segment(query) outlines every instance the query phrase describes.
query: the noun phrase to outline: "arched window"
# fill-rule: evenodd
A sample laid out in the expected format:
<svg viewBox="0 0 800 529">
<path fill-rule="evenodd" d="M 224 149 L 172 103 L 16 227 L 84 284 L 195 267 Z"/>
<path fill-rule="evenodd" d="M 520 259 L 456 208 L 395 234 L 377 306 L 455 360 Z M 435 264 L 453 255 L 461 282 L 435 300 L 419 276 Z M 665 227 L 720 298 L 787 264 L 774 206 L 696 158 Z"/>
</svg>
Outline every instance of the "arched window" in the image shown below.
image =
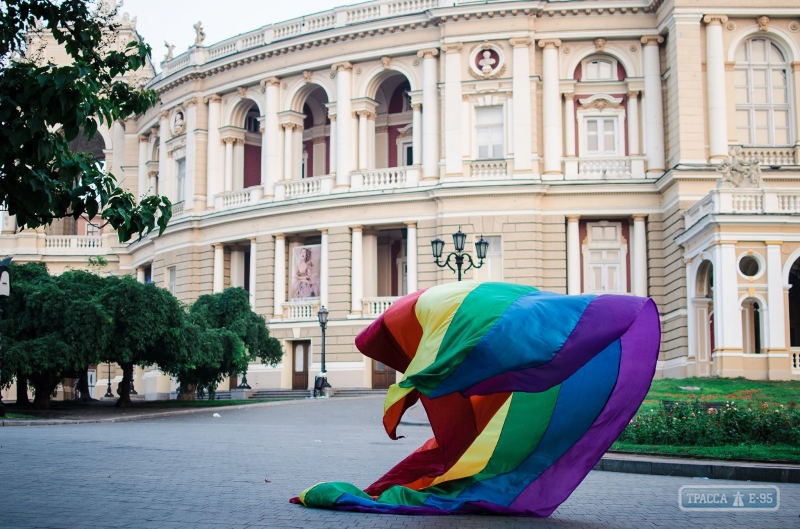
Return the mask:
<svg viewBox="0 0 800 529">
<path fill-rule="evenodd" d="M 736 120 L 739 141 L 746 145 L 773 146 L 782 146 L 792 144 L 789 64 L 783 51 L 771 40 L 763 38 L 753 38 L 742 43 L 737 50 L 735 68 Z"/>
<path fill-rule="evenodd" d="M 616 61 L 609 58 L 592 57 L 584 61 L 582 65 L 582 70 L 581 81 L 617 80 Z"/>
</svg>

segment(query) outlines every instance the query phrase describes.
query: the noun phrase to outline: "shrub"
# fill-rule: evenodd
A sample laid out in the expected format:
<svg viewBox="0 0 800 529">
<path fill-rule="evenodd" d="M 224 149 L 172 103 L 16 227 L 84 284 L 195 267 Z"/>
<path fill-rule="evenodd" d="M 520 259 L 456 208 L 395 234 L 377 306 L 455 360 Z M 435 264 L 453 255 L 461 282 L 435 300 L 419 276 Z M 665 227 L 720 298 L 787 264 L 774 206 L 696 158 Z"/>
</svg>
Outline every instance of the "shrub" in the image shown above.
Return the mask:
<svg viewBox="0 0 800 529">
<path fill-rule="evenodd" d="M 637 414 L 619 438 L 621 442 L 650 445 L 707 446 L 735 445 L 744 443 L 768 445 L 783 444 L 800 446 L 800 409 L 793 407 L 776 406 L 765 403 L 749 403 L 745 406 L 738 406 L 732 401 L 718 408 L 706 408 L 698 402 L 679 404 L 671 409 L 653 410 Z"/>
</svg>

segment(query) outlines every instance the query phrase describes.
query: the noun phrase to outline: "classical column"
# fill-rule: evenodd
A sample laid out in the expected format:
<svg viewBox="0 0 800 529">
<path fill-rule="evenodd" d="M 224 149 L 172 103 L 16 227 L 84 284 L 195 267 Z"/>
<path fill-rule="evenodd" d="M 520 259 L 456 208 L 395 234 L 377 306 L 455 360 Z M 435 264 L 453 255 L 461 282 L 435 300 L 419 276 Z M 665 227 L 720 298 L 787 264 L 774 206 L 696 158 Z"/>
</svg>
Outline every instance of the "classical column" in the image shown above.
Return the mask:
<svg viewBox="0 0 800 529">
<path fill-rule="evenodd" d="M 337 136 L 337 129 L 336 125 L 337 121 L 337 117 L 336 113 L 331 113 L 329 110 L 328 116 L 330 123 L 329 148 L 329 168 L 330 174 L 335 175 L 336 173 L 336 165 L 337 161 L 336 158 L 337 146 L 336 142 Z"/>
<path fill-rule="evenodd" d="M 158 171 L 148 171 L 148 180 L 149 188 L 153 194 L 162 194 L 158 186 Z"/>
<path fill-rule="evenodd" d="M 567 293 L 571 295 L 581 294 L 581 247 L 579 231 L 579 215 L 567 215 L 567 289 Z"/>
<path fill-rule="evenodd" d="M 362 283 L 362 293 L 364 298 L 372 298 L 378 296 L 378 240 L 377 231 L 373 230 L 365 230 L 362 234 L 362 252 L 363 256 Z"/>
<path fill-rule="evenodd" d="M 145 268 L 140 266 L 141 267 L 137 267 L 136 272 L 137 270 L 137 282 L 144 284 L 146 280 L 145 272 Z"/>
<path fill-rule="evenodd" d="M 194 209 L 195 185 L 197 174 L 197 136 L 197 100 L 194 96 L 183 102 L 186 123 L 185 132 L 186 143 L 185 166 L 183 198 L 185 210 Z"/>
<path fill-rule="evenodd" d="M 360 171 L 364 171 L 368 169 L 368 141 L 367 120 L 370 112 L 366 110 L 357 110 L 358 120 L 358 168 Z"/>
<path fill-rule="evenodd" d="M 249 275 L 249 300 L 252 309 L 255 309 L 256 293 L 257 269 L 257 250 L 258 250 L 256 238 L 250 238 Z"/>
<path fill-rule="evenodd" d="M 564 114 L 565 136 L 565 153 L 567 157 L 576 157 L 575 128 L 576 124 L 574 102 L 574 93 L 570 92 L 567 92 L 563 94 L 564 96 Z"/>
<path fill-rule="evenodd" d="M 281 179 L 280 158 L 280 133 L 278 120 L 280 80 L 274 76 L 261 82 L 265 89 L 265 107 L 262 137 L 262 172 L 261 176 L 265 197 L 274 197 L 274 184 Z"/>
<path fill-rule="evenodd" d="M 782 273 L 782 256 L 781 251 L 782 241 L 766 241 L 767 251 L 767 279 L 768 315 L 767 350 L 771 352 L 786 349 L 785 331 L 785 293 L 784 286 L 786 282 Z"/>
<path fill-rule="evenodd" d="M 222 192 L 221 165 L 220 161 L 221 147 L 221 140 L 219 128 L 221 124 L 221 97 L 215 94 L 206 98 L 208 105 L 208 132 L 207 155 L 207 179 L 206 183 L 207 191 L 207 207 L 214 207 L 214 196 Z"/>
<path fill-rule="evenodd" d="M 284 153 L 283 157 L 284 161 L 284 168 L 283 179 L 288 181 L 293 179 L 294 149 L 294 145 L 293 130 L 295 126 L 293 123 L 288 122 L 282 124 L 284 131 Z"/>
<path fill-rule="evenodd" d="M 224 183 L 223 192 L 227 192 L 233 189 L 234 152 L 234 146 L 235 138 L 231 137 L 224 138 L 225 150 L 225 158 Z"/>
<path fill-rule="evenodd" d="M 696 358 L 697 354 L 697 344 L 698 340 L 697 331 L 697 317 L 694 299 L 696 291 L 695 276 L 693 272 L 693 259 L 684 259 L 686 275 L 687 308 L 688 312 L 687 317 L 687 358 Z M 697 367 L 695 364 L 695 376 L 697 376 Z"/>
<path fill-rule="evenodd" d="M 137 199 L 142 196 L 148 194 L 148 188 L 147 163 L 149 159 L 150 137 L 145 135 L 139 135 L 138 168 L 138 180 Z"/>
<path fill-rule="evenodd" d="M 159 163 L 158 186 L 159 194 L 164 195 L 173 200 L 172 187 L 170 180 L 172 173 L 170 169 L 173 161 L 167 147 L 167 142 L 172 138 L 169 123 L 169 112 L 163 111 L 158 115 L 159 121 L 159 136 L 160 140 L 159 157 Z"/>
<path fill-rule="evenodd" d="M 646 215 L 633 215 L 632 254 L 631 267 L 632 265 L 633 294 L 640 297 L 647 297 L 648 291 L 648 277 L 647 264 L 646 241 Z"/>
<path fill-rule="evenodd" d="M 628 91 L 627 112 L 628 152 L 630 156 L 635 156 L 640 154 L 639 135 L 638 95 L 640 93 L 637 91 Z"/>
<path fill-rule="evenodd" d="M 285 301 L 286 289 L 286 244 L 285 235 L 280 234 L 275 235 L 274 256 L 274 288 L 273 292 L 274 308 L 273 313 L 275 318 L 281 318 L 283 314 L 283 305 Z"/>
<path fill-rule="evenodd" d="M 461 175 L 463 171 L 462 150 L 462 107 L 461 72 L 461 43 L 451 43 L 442 45 L 442 50 L 445 55 L 444 108 L 445 160 L 445 174 L 454 176 Z"/>
<path fill-rule="evenodd" d="M 418 289 L 418 257 L 417 222 L 406 222 L 407 230 L 406 244 L 407 274 L 407 293 L 415 293 Z"/>
<path fill-rule="evenodd" d="M 376 167 L 376 146 L 375 142 L 376 132 L 376 122 L 377 114 L 371 110 L 367 116 L 367 170 L 374 170 Z"/>
<path fill-rule="evenodd" d="M 544 173 L 556 175 L 562 172 L 561 160 L 562 154 L 561 100 L 559 88 L 559 72 L 558 49 L 561 44 L 560 39 L 544 39 L 539 41 L 539 46 L 543 48 L 542 70 L 543 116 Z"/>
<path fill-rule="evenodd" d="M 213 280 L 213 293 L 223 292 L 224 287 L 224 244 L 214 244 L 214 257 Z"/>
<path fill-rule="evenodd" d="M 412 111 L 412 164 L 415 166 L 420 166 L 422 162 L 422 120 L 421 103 L 414 103 L 411 105 Z"/>
<path fill-rule="evenodd" d="M 244 287 L 244 272 L 245 254 L 244 250 L 236 248 L 238 249 L 232 249 L 230 253 L 230 287 Z"/>
<path fill-rule="evenodd" d="M 659 50 L 658 46 L 665 39 L 658 35 L 650 35 L 640 38 L 643 44 L 644 62 L 644 81 L 646 129 L 646 139 L 647 173 L 651 176 L 659 176 L 665 169 L 664 123 Z"/>
<path fill-rule="evenodd" d="M 729 18 L 723 15 L 706 15 L 703 20 L 707 24 L 706 31 L 706 69 L 709 136 L 709 160 L 718 162 L 728 158 L 727 121 L 726 82 L 724 47 L 722 28 Z"/>
<path fill-rule="evenodd" d="M 337 135 L 336 142 L 336 187 L 346 191 L 350 186 L 350 174 L 353 168 L 351 155 L 353 149 L 352 126 L 352 112 L 351 99 L 352 83 L 351 78 L 352 64 L 348 62 L 334 63 L 331 68 L 336 72 L 336 84 L 337 90 L 336 101 L 338 117 L 336 131 Z"/>
<path fill-rule="evenodd" d="M 329 236 L 328 229 L 324 228 L 320 230 L 321 236 L 320 261 L 320 302 L 321 306 L 329 307 L 329 275 L 330 265 L 329 242 Z"/>
<path fill-rule="evenodd" d="M 439 106 L 438 81 L 438 67 L 437 60 L 438 50 L 432 48 L 418 51 L 418 56 L 422 58 L 423 74 L 422 89 L 423 93 L 422 134 L 422 139 L 424 146 L 422 150 L 422 173 L 423 179 L 439 179 L 439 160 L 440 156 L 439 139 Z"/>
<path fill-rule="evenodd" d="M 238 190 L 244 188 L 244 150 L 245 140 L 242 138 L 237 138 L 234 142 L 233 154 L 234 166 L 232 184 L 230 190 Z"/>
<path fill-rule="evenodd" d="M 514 172 L 530 173 L 532 168 L 531 159 L 532 132 L 531 115 L 531 92 L 529 47 L 531 43 L 531 39 L 527 37 L 510 39 L 510 43 L 513 48 L 513 76 L 512 80 L 513 100 L 513 135 L 514 157 Z"/>
<path fill-rule="evenodd" d="M 362 226 L 352 226 L 352 233 L 351 258 L 351 315 L 356 315 L 360 316 L 362 312 L 363 284 L 363 257 L 362 230 Z"/>
<path fill-rule="evenodd" d="M 735 243 L 722 243 L 713 247 L 714 262 L 713 260 L 714 287 L 713 292 L 715 337 L 715 351 L 726 352 L 734 351 L 741 352 L 743 346 L 741 306 L 738 299 L 738 278 Z"/>
</svg>

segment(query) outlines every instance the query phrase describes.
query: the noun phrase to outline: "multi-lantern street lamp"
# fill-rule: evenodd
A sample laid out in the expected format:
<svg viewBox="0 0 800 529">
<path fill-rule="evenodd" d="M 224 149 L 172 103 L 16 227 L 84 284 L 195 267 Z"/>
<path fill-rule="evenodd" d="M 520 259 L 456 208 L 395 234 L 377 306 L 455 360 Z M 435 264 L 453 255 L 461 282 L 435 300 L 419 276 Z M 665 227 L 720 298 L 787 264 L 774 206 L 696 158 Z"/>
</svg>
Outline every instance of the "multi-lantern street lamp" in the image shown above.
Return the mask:
<svg viewBox="0 0 800 529">
<path fill-rule="evenodd" d="M 323 305 L 318 312 L 318 318 L 321 329 L 321 371 L 319 375 L 315 377 L 313 397 L 324 396 L 325 388 L 329 388 L 331 387 L 327 380 L 325 352 L 326 330 L 329 312 Z"/>
<path fill-rule="evenodd" d="M 464 252 L 467 236 L 461 230 L 460 226 L 458 231 L 453 234 L 453 240 L 455 251 L 450 253 L 447 257 L 444 262 L 439 262 L 444 250 L 445 242 L 438 237 L 431 241 L 432 251 L 435 262 L 440 268 L 447 267 L 458 274 L 458 281 L 461 281 L 462 273 L 467 271 L 471 268 L 482 268 L 490 244 L 481 237 L 475 244 L 476 255 L 479 261 L 476 265 L 470 255 Z M 469 261 L 469 265 L 462 271 L 465 259 Z M 450 264 L 451 257 L 454 261 L 457 269 Z"/>
</svg>

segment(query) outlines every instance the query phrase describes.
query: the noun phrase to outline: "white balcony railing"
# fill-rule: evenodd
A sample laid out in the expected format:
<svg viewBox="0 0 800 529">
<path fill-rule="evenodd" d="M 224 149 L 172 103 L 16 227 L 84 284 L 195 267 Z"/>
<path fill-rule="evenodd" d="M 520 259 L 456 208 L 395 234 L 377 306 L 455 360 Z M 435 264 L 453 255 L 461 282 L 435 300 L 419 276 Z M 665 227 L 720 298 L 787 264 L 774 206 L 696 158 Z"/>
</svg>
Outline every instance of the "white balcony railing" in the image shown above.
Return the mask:
<svg viewBox="0 0 800 529">
<path fill-rule="evenodd" d="M 792 373 L 796 375 L 800 375 L 800 348 L 796 348 L 792 347 L 791 350 L 791 369 Z"/>
<path fill-rule="evenodd" d="M 257 203 L 263 195 L 263 189 L 260 185 L 248 188 L 224 193 L 215 197 L 215 209 L 229 209 L 243 207 Z"/>
<path fill-rule="evenodd" d="M 800 165 L 800 149 L 791 145 L 786 147 L 740 147 L 739 160 L 746 163 L 751 163 L 757 156 L 761 165 L 770 166 Z"/>
<path fill-rule="evenodd" d="M 704 217 L 711 214 L 778 214 L 787 215 L 800 213 L 800 189 L 768 189 L 758 188 L 750 189 L 725 188 L 713 190 L 704 198 L 684 213 L 685 228 L 688 229 Z"/>
<path fill-rule="evenodd" d="M 613 158 L 578 158 L 579 175 L 583 178 L 596 179 L 623 179 L 632 177 L 631 161 L 630 157 L 615 157 Z"/>
<path fill-rule="evenodd" d="M 368 317 L 377 317 L 384 313 L 399 297 L 372 297 L 370 298 L 363 298 L 363 314 Z"/>
<path fill-rule="evenodd" d="M 478 160 L 470 162 L 470 167 L 469 178 L 473 180 L 480 180 L 503 179 L 508 178 L 508 163 L 504 160 Z"/>
<path fill-rule="evenodd" d="M 378 169 L 353 173 L 351 176 L 351 190 L 355 191 L 364 190 L 377 190 L 392 189 L 416 186 L 419 178 L 419 168 L 415 166 L 409 166 L 405 167 L 398 167 Z"/>
<path fill-rule="evenodd" d="M 88 256 L 95 255 L 101 255 L 105 253 L 102 236 L 91 236 L 69 235 L 62 236 L 52 235 L 47 235 L 45 241 L 45 254 L 50 255 L 84 255 Z"/>
<path fill-rule="evenodd" d="M 175 218 L 180 216 L 184 214 L 185 201 L 179 201 L 181 202 L 173 203 L 171 207 L 172 217 L 173 218 Z"/>
<path fill-rule="evenodd" d="M 291 301 L 283 304 L 283 319 L 292 321 L 311 320 L 316 320 L 319 309 L 319 300 L 304 300 L 302 301 Z"/>
<path fill-rule="evenodd" d="M 332 188 L 333 180 L 333 176 L 319 176 L 303 179 L 279 182 L 275 184 L 275 199 L 276 201 L 330 194 Z"/>
</svg>

